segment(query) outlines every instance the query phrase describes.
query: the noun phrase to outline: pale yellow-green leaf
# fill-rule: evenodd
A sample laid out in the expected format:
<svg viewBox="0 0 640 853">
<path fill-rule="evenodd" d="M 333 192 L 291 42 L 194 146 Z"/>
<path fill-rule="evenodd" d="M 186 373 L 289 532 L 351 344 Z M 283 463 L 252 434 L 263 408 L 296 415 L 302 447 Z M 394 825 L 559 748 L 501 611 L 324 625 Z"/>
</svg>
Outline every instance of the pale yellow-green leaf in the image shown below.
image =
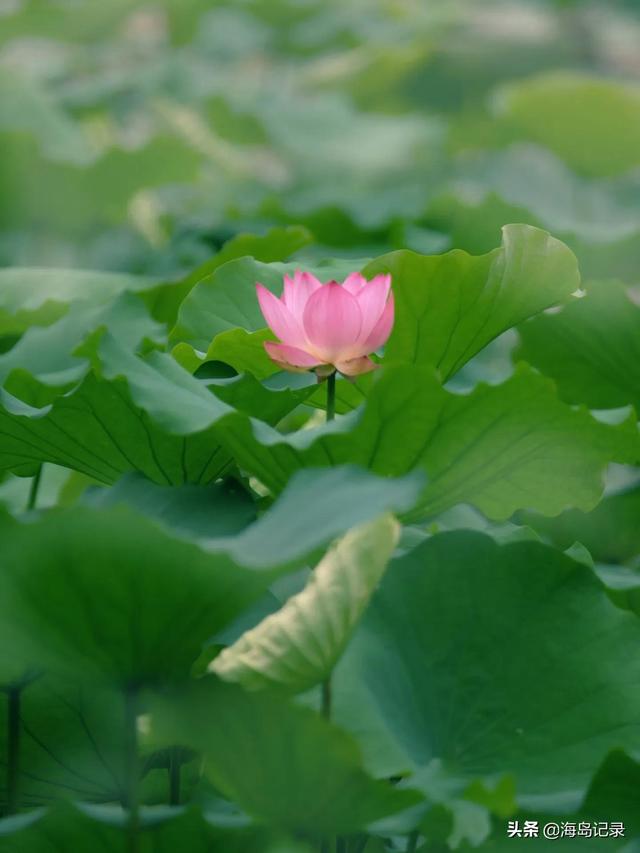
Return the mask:
<svg viewBox="0 0 640 853">
<path fill-rule="evenodd" d="M 392 515 L 386 515 L 353 529 L 332 547 L 318 565 L 304 590 L 290 599 L 278 612 L 268 617 L 220 654 L 210 665 L 210 670 L 226 680 L 239 683 L 249 689 L 276 687 L 292 692 L 299 692 L 308 689 L 325 679 L 339 658 L 384 572 L 399 536 L 399 525 Z"/>
</svg>

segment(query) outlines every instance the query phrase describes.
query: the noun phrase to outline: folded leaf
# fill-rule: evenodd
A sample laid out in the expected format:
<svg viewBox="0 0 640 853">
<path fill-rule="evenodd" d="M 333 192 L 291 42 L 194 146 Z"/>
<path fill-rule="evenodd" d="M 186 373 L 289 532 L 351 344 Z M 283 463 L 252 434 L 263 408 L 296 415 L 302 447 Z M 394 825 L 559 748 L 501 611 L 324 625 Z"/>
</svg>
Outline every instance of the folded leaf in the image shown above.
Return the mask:
<svg viewBox="0 0 640 853">
<path fill-rule="evenodd" d="M 238 683 L 249 689 L 273 687 L 299 692 L 310 688 L 327 677 L 344 649 L 384 571 L 398 538 L 399 526 L 390 515 L 351 530 L 330 550 L 316 567 L 305 589 L 288 600 L 278 612 L 268 617 L 216 657 L 209 668 L 223 679 Z"/>
<path fill-rule="evenodd" d="M 392 335 L 385 349 L 384 361 L 388 363 L 413 363 L 434 368 L 443 381 L 450 377 L 486 345 L 504 331 L 543 310 L 566 300 L 580 285 L 576 258 L 566 246 L 543 231 L 526 225 L 508 225 L 503 228 L 503 246 L 485 255 L 473 256 L 459 250 L 436 256 L 425 256 L 403 250 L 376 259 L 362 271 L 367 277 L 386 272 L 391 273 L 396 301 L 396 318 Z"/>
</svg>

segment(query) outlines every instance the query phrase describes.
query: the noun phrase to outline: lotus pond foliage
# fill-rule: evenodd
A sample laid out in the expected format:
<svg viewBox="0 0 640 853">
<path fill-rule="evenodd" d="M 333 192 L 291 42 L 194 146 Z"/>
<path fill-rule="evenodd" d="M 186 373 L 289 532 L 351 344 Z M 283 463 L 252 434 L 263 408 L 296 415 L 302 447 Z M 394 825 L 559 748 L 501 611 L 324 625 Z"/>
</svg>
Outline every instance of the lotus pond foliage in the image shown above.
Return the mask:
<svg viewBox="0 0 640 853">
<path fill-rule="evenodd" d="M 640 346 L 638 188 L 640 161 L 640 83 L 623 32 L 640 33 L 635 4 L 600 3 L 504 2 L 199 2 L 41 4 L 25 0 L 0 10 L 0 853 L 435 853 L 556 848 L 633 853 L 640 841 Z M 563 825 L 624 824 L 616 836 L 508 837 L 507 827 L 527 821 Z"/>
</svg>

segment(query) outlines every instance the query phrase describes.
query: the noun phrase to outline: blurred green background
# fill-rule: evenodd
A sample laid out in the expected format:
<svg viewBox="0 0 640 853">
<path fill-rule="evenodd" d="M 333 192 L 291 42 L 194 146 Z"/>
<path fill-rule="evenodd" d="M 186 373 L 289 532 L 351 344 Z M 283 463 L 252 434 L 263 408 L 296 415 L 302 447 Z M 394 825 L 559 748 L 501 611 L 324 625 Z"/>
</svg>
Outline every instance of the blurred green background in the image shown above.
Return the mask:
<svg viewBox="0 0 640 853">
<path fill-rule="evenodd" d="M 232 235 L 247 231 L 261 233 L 276 222 L 307 225 L 315 241 L 306 254 L 364 257 L 402 246 L 429 253 L 457 247 L 480 253 L 498 245 L 503 223 L 523 221 L 547 228 L 577 251 L 585 275 L 635 281 L 640 259 L 640 7 L 638 0 L 589 2 L 484 2 L 477 0 L 163 0 L 0 0 L 0 265 L 98 268 L 177 278 L 215 253 Z"/>
</svg>

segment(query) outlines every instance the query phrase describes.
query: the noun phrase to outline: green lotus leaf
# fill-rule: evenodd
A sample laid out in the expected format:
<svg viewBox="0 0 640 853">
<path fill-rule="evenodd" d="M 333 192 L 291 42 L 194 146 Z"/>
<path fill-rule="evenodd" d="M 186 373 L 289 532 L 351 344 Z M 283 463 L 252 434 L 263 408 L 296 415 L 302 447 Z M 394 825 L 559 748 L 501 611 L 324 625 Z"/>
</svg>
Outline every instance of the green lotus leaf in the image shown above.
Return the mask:
<svg viewBox="0 0 640 853">
<path fill-rule="evenodd" d="M 621 746 L 634 751 L 640 746 L 638 715 L 640 696 L 639 661 L 634 652 L 640 633 L 638 618 L 613 606 L 591 569 L 538 542 L 519 542 L 500 546 L 482 534 L 463 531 L 437 535 L 391 564 L 334 676 L 335 719 L 355 733 L 374 772 L 399 773 L 440 761 L 453 784 L 464 786 L 476 779 L 510 773 L 516 781 L 518 802 L 526 809 L 567 813 L 577 809 L 598 765 L 610 749 Z"/>
<path fill-rule="evenodd" d="M 537 317 L 519 327 L 522 344 L 516 351 L 516 357 L 527 361 L 556 382 L 560 396 L 570 403 L 581 403 L 595 409 L 619 408 L 630 404 L 640 411 L 640 308 L 633 302 L 624 286 L 616 281 L 587 283 L 585 296 L 567 305 L 559 313 Z"/>
<path fill-rule="evenodd" d="M 392 334 L 385 348 L 384 360 L 388 363 L 413 363 L 434 368 L 443 381 L 449 378 L 486 345 L 504 331 L 547 308 L 567 300 L 580 285 L 576 258 L 565 245 L 545 232 L 527 225 L 508 225 L 503 228 L 503 246 L 477 258 L 457 249 L 443 255 L 425 256 L 402 250 L 376 259 L 362 271 L 368 277 L 385 272 L 391 273 L 396 301 L 396 318 Z"/>
<path fill-rule="evenodd" d="M 171 341 L 175 344 L 185 341 L 204 353 L 216 335 L 239 327 L 248 332 L 264 329 L 266 325 L 257 301 L 255 286 L 258 282 L 279 295 L 282 291 L 284 274 L 293 272 L 302 263 L 263 263 L 250 258 L 242 258 L 226 263 L 196 285 L 181 305 L 176 325 L 171 334 Z M 362 268 L 364 261 L 346 260 L 327 261 L 321 264 L 303 265 L 325 282 L 331 279 L 343 280 L 351 271 Z"/>
<path fill-rule="evenodd" d="M 185 744 L 203 751 L 206 757 L 205 773 L 220 791 L 259 821 L 286 829 L 322 834 L 354 832 L 365 827 L 373 821 L 421 802 L 421 796 L 415 792 L 397 790 L 387 781 L 374 780 L 362 768 L 358 748 L 350 736 L 328 723 L 314 712 L 268 691 L 247 692 L 238 686 L 208 676 L 173 698 L 159 702 L 153 716 L 153 724 L 156 737 Z"/>
<path fill-rule="evenodd" d="M 424 482 L 418 471 L 402 478 L 383 478 L 353 466 L 338 466 L 331 468 L 310 469 L 297 472 L 277 500 L 256 519 L 256 503 L 233 482 L 217 483 L 206 486 L 162 486 L 136 475 L 125 476 L 111 488 L 92 491 L 84 500 L 91 506 L 110 507 L 125 504 L 158 522 L 173 535 L 196 543 L 207 551 L 228 553 L 241 565 L 253 568 L 265 568 L 296 563 L 311 554 L 315 554 L 329 542 L 351 528 L 368 522 L 385 512 L 406 512 L 414 506 Z"/>
<path fill-rule="evenodd" d="M 92 305 L 106 304 L 125 292 L 140 292 L 156 284 L 152 278 L 124 273 L 47 268 L 8 267 L 0 270 L 0 334 L 23 333 L 30 325 L 47 326 L 59 319 L 75 301 L 88 302 Z"/>
<path fill-rule="evenodd" d="M 551 149 L 577 171 L 593 176 L 615 175 L 629 171 L 640 163 L 640 89 L 637 85 L 570 71 L 553 71 L 508 85 L 496 96 L 497 115 L 518 136 L 535 141 Z"/>
<path fill-rule="evenodd" d="M 119 810 L 90 808 L 80 804 L 64 804 L 47 810 L 0 820 L 0 852 L 13 853 L 18 849 L 23 853 L 52 853 L 56 851 L 76 851 L 80 853 L 96 849 L 109 853 L 126 853 L 131 850 L 131 842 L 124 826 L 126 816 Z M 278 833 L 259 828 L 238 828 L 218 826 L 197 808 L 181 809 L 142 808 L 140 814 L 141 829 L 137 842 L 137 849 L 142 853 L 169 853 L 181 849 L 194 853 L 209 853 L 213 850 L 223 850 L 230 853 L 311 853 L 308 847 Z"/>
<path fill-rule="evenodd" d="M 220 440 L 241 466 L 252 473 L 276 493 L 280 492 L 293 472 L 302 467 L 355 463 L 383 476 L 399 476 L 420 467 L 429 478 L 417 507 L 407 518 L 438 514 L 459 503 L 471 503 L 493 519 L 505 520 L 518 508 L 533 508 L 546 515 L 556 515 L 569 505 L 588 511 L 594 507 L 602 492 L 602 470 L 609 461 L 633 461 L 638 458 L 638 432 L 634 421 L 612 427 L 594 420 L 587 411 L 574 410 L 557 399 L 552 384 L 524 366 L 502 385 L 479 385 L 471 394 L 457 395 L 444 390 L 430 371 L 413 366 L 386 368 L 374 385 L 365 406 L 335 422 L 289 435 L 281 435 L 266 425 L 236 415 L 219 421 L 215 431 Z"/>
<path fill-rule="evenodd" d="M 209 669 L 227 681 L 238 683 L 249 689 L 272 687 L 298 692 L 308 689 L 327 678 L 345 647 L 384 572 L 399 536 L 399 526 L 392 516 L 384 516 L 379 519 L 351 530 L 328 552 L 317 566 L 303 591 L 290 598 L 280 610 L 265 619 L 255 628 L 247 632 L 215 658 Z"/>
<path fill-rule="evenodd" d="M 48 514 L 38 521 L 14 527 L 3 542 L 3 569 L 1 577 L 0 629 L 5 657 L 23 662 L 26 668 L 49 670 L 128 689 L 187 676 L 205 641 L 233 620 L 265 591 L 269 575 L 243 569 L 224 554 L 206 554 L 195 546 L 173 538 L 142 516 L 121 508 L 102 511 L 80 508 Z"/>
<path fill-rule="evenodd" d="M 273 227 L 263 236 L 245 233 L 239 234 L 227 241 L 221 249 L 210 259 L 196 268 L 180 281 L 161 284 L 147 291 L 143 298 L 154 318 L 172 326 L 175 324 L 179 307 L 194 286 L 204 279 L 212 275 L 216 269 L 229 261 L 249 256 L 266 263 L 285 260 L 312 241 L 312 237 L 308 229 L 301 226 Z"/>
</svg>

